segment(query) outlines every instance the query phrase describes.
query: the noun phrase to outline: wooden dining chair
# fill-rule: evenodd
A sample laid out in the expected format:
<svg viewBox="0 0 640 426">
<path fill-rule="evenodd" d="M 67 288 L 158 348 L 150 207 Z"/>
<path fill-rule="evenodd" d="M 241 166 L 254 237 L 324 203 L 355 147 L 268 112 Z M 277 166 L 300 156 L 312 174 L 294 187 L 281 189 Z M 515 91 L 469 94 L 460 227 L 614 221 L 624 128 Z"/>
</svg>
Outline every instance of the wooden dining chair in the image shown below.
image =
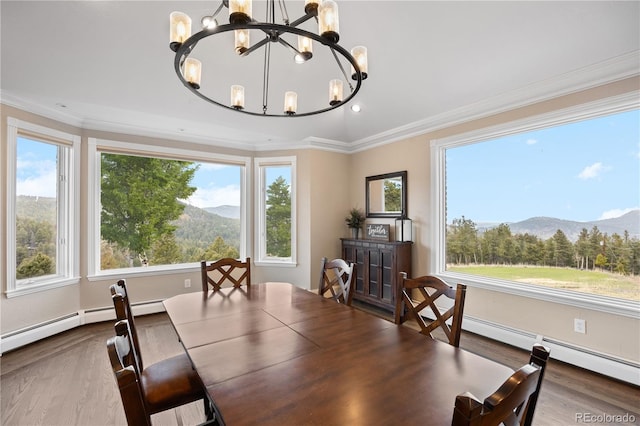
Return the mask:
<svg viewBox="0 0 640 426">
<path fill-rule="evenodd" d="M 158 400 L 153 406 L 158 409 L 154 412 L 164 411 L 175 406 L 170 406 L 174 400 L 182 398 L 188 403 L 203 399 L 207 420 L 215 419 L 215 408 L 202 385 L 199 377 L 192 367 L 192 363 L 185 352 L 170 358 L 161 360 L 153 364 L 147 369 L 144 366 L 134 317 L 129 299 L 125 280 L 120 280 L 110 286 L 110 290 L 116 314 L 116 320 L 121 321 L 127 321 L 127 338 L 132 348 L 127 358 L 134 364 L 138 373 L 148 371 L 147 375 L 153 378 L 157 376 L 166 376 L 166 396 L 156 396 L 159 392 L 155 391 L 150 393 L 152 400 Z M 160 385 L 164 379 L 154 380 L 154 384 Z M 178 382 L 180 386 L 172 386 Z M 131 374 L 124 372 L 124 376 Z M 122 332 L 124 326 L 120 326 Z"/>
<path fill-rule="evenodd" d="M 207 294 L 210 285 L 214 292 L 220 290 L 224 284 L 229 283 L 235 288 L 240 288 L 243 284 L 247 286 L 251 286 L 251 266 L 250 259 L 248 256 L 245 261 L 229 258 L 224 258 L 207 265 L 207 261 L 201 261 L 202 290 Z"/>
<path fill-rule="evenodd" d="M 214 407 L 209 403 L 207 393 L 199 377 L 190 363 L 186 364 L 181 357 L 175 357 L 151 365 L 143 370 L 138 369 L 137 354 L 133 342 L 129 320 L 120 320 L 115 325 L 116 335 L 107 340 L 107 349 L 113 372 L 120 393 L 128 426 L 151 425 L 151 415 L 187 404 L 201 399 L 205 401 L 206 425 L 218 425 Z"/>
<path fill-rule="evenodd" d="M 339 258 L 330 261 L 324 256 L 321 261 L 321 274 L 318 292 L 320 296 L 325 297 L 330 293 L 330 297 L 338 302 L 351 306 L 353 297 L 353 287 L 356 281 L 356 266 L 352 263 L 348 263 L 344 260 Z"/>
<path fill-rule="evenodd" d="M 523 366 L 515 372 L 491 395 L 481 402 L 472 394 L 468 392 L 456 397 L 452 426 L 494 426 L 498 425 L 513 426 L 531 426 L 533 415 L 550 351 L 542 345 L 534 345 L 529 363 Z"/>
<path fill-rule="evenodd" d="M 450 286 L 442 280 L 434 276 L 424 276 L 412 279 L 407 278 L 406 272 L 400 272 L 399 287 L 396 299 L 395 324 L 402 324 L 406 319 L 407 312 L 414 317 L 421 329 L 422 334 L 433 337 L 432 332 L 439 327 L 443 330 L 450 345 L 459 347 L 466 292 L 466 285 L 458 284 L 456 288 Z M 436 304 L 436 300 L 441 297 L 453 300 L 453 305 L 448 309 L 441 308 Z M 428 306 L 431 310 L 435 318 L 428 325 L 420 312 Z M 423 300 L 415 301 L 411 292 L 416 289 Z M 447 322 L 451 317 L 451 325 Z"/>
</svg>

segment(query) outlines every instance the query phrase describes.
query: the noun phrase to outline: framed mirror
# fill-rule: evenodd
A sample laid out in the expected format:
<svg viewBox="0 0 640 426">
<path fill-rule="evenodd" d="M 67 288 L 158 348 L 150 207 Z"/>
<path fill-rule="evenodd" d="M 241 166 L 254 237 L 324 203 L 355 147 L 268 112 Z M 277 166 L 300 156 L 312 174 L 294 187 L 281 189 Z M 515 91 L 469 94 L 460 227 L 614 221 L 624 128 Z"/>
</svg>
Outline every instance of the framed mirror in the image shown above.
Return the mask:
<svg viewBox="0 0 640 426">
<path fill-rule="evenodd" d="M 366 177 L 366 217 L 375 218 L 380 218 L 384 217 L 391 218 L 395 218 L 407 215 L 407 171 L 396 172 Z"/>
</svg>

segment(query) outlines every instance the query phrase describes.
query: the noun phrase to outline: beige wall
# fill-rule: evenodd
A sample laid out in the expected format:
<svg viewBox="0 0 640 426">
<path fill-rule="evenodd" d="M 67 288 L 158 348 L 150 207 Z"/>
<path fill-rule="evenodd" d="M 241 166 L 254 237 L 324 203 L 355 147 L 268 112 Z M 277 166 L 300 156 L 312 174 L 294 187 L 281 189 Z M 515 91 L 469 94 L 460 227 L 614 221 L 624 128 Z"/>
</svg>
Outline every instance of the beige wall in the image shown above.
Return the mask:
<svg viewBox="0 0 640 426">
<path fill-rule="evenodd" d="M 430 244 L 429 237 L 433 231 L 430 221 L 430 140 L 440 138 L 616 95 L 639 89 L 639 80 L 634 78 L 440 130 L 352 154 L 309 149 L 258 153 L 150 138 L 81 130 L 8 107 L 2 107 L 2 141 L 0 153 L 3 162 L 0 183 L 2 190 L 0 217 L 3 235 L 6 227 L 6 175 L 4 161 L 6 157 L 6 117 L 10 116 L 71 133 L 82 134 L 82 173 L 87 174 L 87 138 L 92 137 L 166 146 L 180 146 L 184 148 L 255 157 L 297 156 L 297 203 L 298 267 L 253 267 L 252 274 L 254 281 L 288 281 L 310 289 L 317 288 L 320 257 L 340 257 L 340 237 L 349 237 L 344 218 L 351 207 L 364 208 L 365 200 L 364 184 L 366 176 L 404 170 L 408 171 L 408 213 L 414 222 L 413 276 L 429 273 Z M 619 357 L 636 361 L 640 359 L 640 321 L 629 318 L 470 287 L 465 314 L 564 341 Z M 108 289 L 112 279 L 90 282 L 87 278 L 87 180 L 83 179 L 81 194 L 81 279 L 78 285 L 7 299 L 3 294 L 0 300 L 0 335 L 81 310 L 111 306 Z M 188 277 L 193 283 L 191 291 L 199 291 L 199 270 L 173 274 L 130 278 L 128 282 L 133 302 L 160 300 L 187 291 L 182 284 Z M 575 316 L 588 320 L 588 333 L 583 335 L 574 334 L 572 320 Z M 3 255 L 0 259 L 2 275 L 2 288 L 6 290 L 6 260 Z M 375 219 L 376 223 L 394 223 L 384 219 Z M 253 229 L 254 217 L 249 217 Z"/>
<path fill-rule="evenodd" d="M 344 237 L 349 237 L 348 229 L 344 220 L 350 208 L 354 206 L 354 202 L 349 196 L 348 186 L 350 171 L 350 155 L 316 150 L 311 150 L 310 154 L 311 160 L 310 169 L 312 178 L 309 189 L 311 201 L 309 227 L 310 233 L 308 243 L 310 247 L 310 274 L 309 279 L 312 289 L 317 290 L 320 278 L 320 263 L 322 256 L 331 259 L 341 257 L 341 246 L 339 238 Z"/>
</svg>

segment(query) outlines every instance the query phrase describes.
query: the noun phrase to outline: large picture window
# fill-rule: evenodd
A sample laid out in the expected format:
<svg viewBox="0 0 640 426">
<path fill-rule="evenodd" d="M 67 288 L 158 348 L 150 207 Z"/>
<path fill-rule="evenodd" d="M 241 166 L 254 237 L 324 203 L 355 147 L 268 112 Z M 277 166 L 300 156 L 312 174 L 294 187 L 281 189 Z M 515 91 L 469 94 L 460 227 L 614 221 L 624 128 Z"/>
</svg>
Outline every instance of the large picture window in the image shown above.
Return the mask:
<svg viewBox="0 0 640 426">
<path fill-rule="evenodd" d="M 257 262 L 274 263 L 294 265 L 296 261 L 295 217 L 295 157 L 285 157 L 283 158 L 266 158 L 256 159 L 256 183 L 259 205 L 257 219 L 256 245 L 258 253 Z"/>
<path fill-rule="evenodd" d="M 8 183 L 7 258 L 7 293 L 9 297 L 74 283 L 78 280 L 78 209 L 76 201 L 78 190 L 76 178 L 79 164 L 80 137 L 9 118 L 7 127 L 8 153 L 7 157 Z"/>
<path fill-rule="evenodd" d="M 97 274 L 107 274 L 125 270 L 134 273 L 149 270 L 175 269 L 176 265 L 198 264 L 201 260 L 213 261 L 224 257 L 239 258 L 246 256 L 245 195 L 245 176 L 248 160 L 242 158 L 211 156 L 180 150 L 161 150 L 152 154 L 140 146 L 135 151 L 119 152 L 120 143 L 104 143 L 95 150 L 95 158 L 98 205 L 94 216 L 97 220 L 95 244 L 96 250 L 95 268 Z"/>
<path fill-rule="evenodd" d="M 432 143 L 434 205 L 443 206 L 436 214 L 438 254 L 434 254 L 433 263 L 438 275 L 475 285 L 571 303 L 584 303 L 633 314 L 640 305 L 640 194 L 637 189 L 640 178 L 640 116 L 637 101 L 625 99 L 610 105 L 598 105 L 589 110 L 569 111 L 438 141 Z"/>
</svg>

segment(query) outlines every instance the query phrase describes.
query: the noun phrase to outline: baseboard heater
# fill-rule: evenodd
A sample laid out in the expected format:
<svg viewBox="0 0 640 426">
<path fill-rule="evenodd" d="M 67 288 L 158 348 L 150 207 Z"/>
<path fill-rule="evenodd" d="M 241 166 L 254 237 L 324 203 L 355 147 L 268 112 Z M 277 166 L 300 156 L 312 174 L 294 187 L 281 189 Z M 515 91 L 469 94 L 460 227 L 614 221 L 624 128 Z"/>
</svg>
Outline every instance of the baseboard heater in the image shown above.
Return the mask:
<svg viewBox="0 0 640 426">
<path fill-rule="evenodd" d="M 549 348 L 551 358 L 601 374 L 629 383 L 640 386 L 640 363 L 616 357 L 586 348 L 512 328 L 465 315 L 463 322 L 463 329 L 470 332 L 487 337 L 500 342 L 529 351 L 534 343 L 540 343 Z"/>
<path fill-rule="evenodd" d="M 10 332 L 0 336 L 0 354 L 71 329 L 86 324 L 111 320 L 115 320 L 115 312 L 113 307 L 105 307 L 79 311 L 44 322 Z M 142 315 L 161 312 L 165 311 L 162 300 L 133 304 L 132 308 L 134 315 Z"/>
</svg>

